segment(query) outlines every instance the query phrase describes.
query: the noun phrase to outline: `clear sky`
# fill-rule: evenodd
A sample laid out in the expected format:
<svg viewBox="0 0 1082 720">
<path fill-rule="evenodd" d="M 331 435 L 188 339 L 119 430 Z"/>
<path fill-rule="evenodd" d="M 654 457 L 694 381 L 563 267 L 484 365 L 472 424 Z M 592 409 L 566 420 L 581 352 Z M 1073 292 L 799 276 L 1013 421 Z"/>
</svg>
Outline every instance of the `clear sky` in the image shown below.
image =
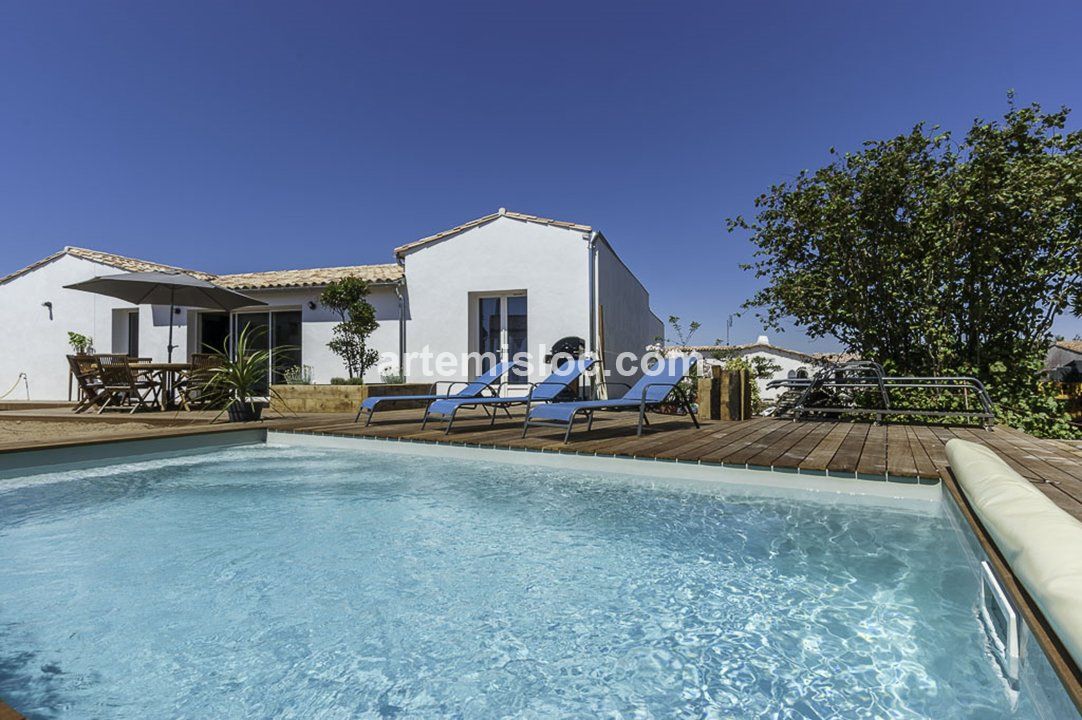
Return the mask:
<svg viewBox="0 0 1082 720">
<path fill-rule="evenodd" d="M 602 230 L 651 292 L 654 311 L 702 321 L 701 342 L 725 335 L 725 319 L 755 290 L 755 279 L 737 267 L 752 251 L 745 238 L 726 235 L 724 217 L 751 211 L 753 198 L 772 184 L 828 162 L 827 148 L 856 149 L 863 140 L 897 134 L 921 119 L 963 132 L 973 117 L 1002 115 L 1010 87 L 1022 101 L 1077 108 L 1072 127 L 1082 124 L 1082 3 L 836 1 L 659 3 L 523 2 L 464 3 L 360 2 L 0 2 L 0 272 L 6 273 L 67 245 L 80 245 L 215 272 L 390 262 L 392 247 L 502 208 L 591 224 Z M 749 313 L 734 322 L 733 342 L 754 340 L 760 324 Z M 797 348 L 831 349 L 792 330 L 771 340 Z M 1069 337 L 1082 331 L 1082 322 L 1072 317 L 1056 327 Z"/>
</svg>

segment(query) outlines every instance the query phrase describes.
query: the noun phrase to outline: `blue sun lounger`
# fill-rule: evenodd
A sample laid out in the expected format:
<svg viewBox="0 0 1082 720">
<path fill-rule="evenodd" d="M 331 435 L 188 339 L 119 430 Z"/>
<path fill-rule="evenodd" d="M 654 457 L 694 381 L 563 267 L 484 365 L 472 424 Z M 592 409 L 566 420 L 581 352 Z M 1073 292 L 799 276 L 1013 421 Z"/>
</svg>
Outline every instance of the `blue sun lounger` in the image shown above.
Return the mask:
<svg viewBox="0 0 1082 720">
<path fill-rule="evenodd" d="M 390 403 L 397 401 L 433 401 L 454 398 L 477 398 L 488 392 L 497 395 L 491 388 L 511 369 L 517 365 L 514 361 L 497 363 L 491 368 L 473 381 L 453 381 L 448 384 L 448 392 L 442 393 L 436 392 L 439 384 L 447 381 L 438 381 L 432 385 L 432 393 L 423 395 L 408 395 L 368 397 L 361 404 L 355 417 L 354 423 L 358 421 L 362 413 L 368 413 L 365 426 L 369 425 L 375 412 L 381 404 Z M 456 392 L 449 391 L 459 385 L 464 385 L 462 389 Z"/>
<path fill-rule="evenodd" d="M 690 357 L 661 359 L 660 364 L 629 388 L 623 397 L 616 399 L 550 403 L 531 408 L 527 413 L 523 429 L 523 438 L 531 425 L 539 425 L 566 428 L 564 443 L 569 440 L 576 415 L 583 414 L 588 418 L 588 430 L 592 428 L 594 413 L 599 410 L 637 410 L 639 414 L 637 435 L 642 436 L 644 424 L 649 424 L 645 413 L 664 403 L 670 395 L 687 411 L 696 428 L 700 427 L 687 396 L 679 386 L 680 381 L 692 371 L 696 358 Z"/>
<path fill-rule="evenodd" d="M 433 416 L 446 420 L 445 434 L 449 433 L 458 411 L 465 408 L 470 409 L 479 407 L 491 416 L 490 426 L 495 424 L 498 410 L 503 409 L 510 418 L 508 408 L 518 405 L 526 405 L 527 415 L 534 404 L 553 402 L 576 380 L 582 377 L 596 362 L 592 359 L 579 359 L 567 363 L 554 371 L 542 382 L 530 384 L 529 394 L 523 396 L 505 397 L 452 398 L 436 400 L 428 405 L 422 424 L 422 430 Z"/>
</svg>

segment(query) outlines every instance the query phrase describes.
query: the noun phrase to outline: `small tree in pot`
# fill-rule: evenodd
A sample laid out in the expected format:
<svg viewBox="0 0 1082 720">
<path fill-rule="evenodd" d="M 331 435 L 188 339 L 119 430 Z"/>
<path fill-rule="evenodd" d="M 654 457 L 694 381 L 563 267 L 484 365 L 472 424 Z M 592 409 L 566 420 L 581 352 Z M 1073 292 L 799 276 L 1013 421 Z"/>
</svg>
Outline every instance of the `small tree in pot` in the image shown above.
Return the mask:
<svg viewBox="0 0 1082 720">
<path fill-rule="evenodd" d="M 379 352 L 367 345 L 368 338 L 379 326 L 373 306 L 366 300 L 370 290 L 368 284 L 359 278 L 350 276 L 326 285 L 320 296 L 320 303 L 340 317 L 341 322 L 332 329 L 333 337 L 327 346 L 343 359 L 349 378 L 362 378 L 365 372 L 379 361 Z"/>
</svg>

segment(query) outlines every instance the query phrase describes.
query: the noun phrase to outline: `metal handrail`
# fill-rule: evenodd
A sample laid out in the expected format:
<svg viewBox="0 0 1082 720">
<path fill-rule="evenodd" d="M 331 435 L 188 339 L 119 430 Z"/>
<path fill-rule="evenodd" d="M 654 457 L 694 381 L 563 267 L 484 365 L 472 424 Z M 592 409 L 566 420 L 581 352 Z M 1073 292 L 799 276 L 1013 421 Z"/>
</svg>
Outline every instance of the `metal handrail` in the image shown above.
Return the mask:
<svg viewBox="0 0 1082 720">
<path fill-rule="evenodd" d="M 966 376 L 886 376 L 881 365 L 872 361 L 856 361 L 824 367 L 810 378 L 788 378 L 767 382 L 767 388 L 786 388 L 803 391 L 791 410 L 796 420 L 810 412 L 831 413 L 863 413 L 876 414 L 878 423 L 886 415 L 918 415 L 944 417 L 976 417 L 984 419 L 989 428 L 994 420 L 994 412 L 990 398 L 984 385 L 978 378 Z M 967 404 L 970 391 L 979 400 L 983 411 L 957 410 L 914 410 L 892 407 L 889 393 L 890 389 L 934 389 L 963 391 Z M 817 391 L 828 389 L 878 389 L 881 400 L 880 407 L 871 408 L 855 407 L 827 407 L 810 404 L 810 400 Z"/>
</svg>

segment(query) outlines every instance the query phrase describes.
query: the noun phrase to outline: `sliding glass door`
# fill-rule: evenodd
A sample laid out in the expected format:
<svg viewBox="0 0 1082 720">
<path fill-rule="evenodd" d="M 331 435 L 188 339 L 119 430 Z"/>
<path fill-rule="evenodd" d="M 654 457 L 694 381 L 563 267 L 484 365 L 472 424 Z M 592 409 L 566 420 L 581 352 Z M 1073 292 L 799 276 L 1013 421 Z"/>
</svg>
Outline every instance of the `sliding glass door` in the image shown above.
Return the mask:
<svg viewBox="0 0 1082 720">
<path fill-rule="evenodd" d="M 270 336 L 272 345 L 275 350 L 272 359 L 271 377 L 273 383 L 278 384 L 284 382 L 284 372 L 290 368 L 302 365 L 301 345 L 302 341 L 302 320 L 300 311 L 276 311 L 271 313 L 271 332 Z"/>
<path fill-rule="evenodd" d="M 271 350 L 268 366 L 268 376 L 272 385 L 283 382 L 283 374 L 286 369 L 301 364 L 302 321 L 300 311 L 286 310 L 274 311 L 240 312 L 233 314 L 233 327 L 234 337 L 238 336 L 245 328 L 249 328 L 247 349 L 251 352 Z M 265 395 L 269 392 L 268 382 L 264 381 L 257 389 L 260 394 Z"/>
<path fill-rule="evenodd" d="M 264 381 L 256 390 L 264 397 L 269 391 L 269 384 L 281 383 L 288 368 L 301 365 L 302 359 L 302 323 L 300 310 L 262 310 L 237 312 L 233 314 L 210 312 L 200 313 L 198 332 L 200 352 L 219 351 L 227 347 L 231 353 L 235 350 L 233 340 L 243 329 L 248 328 L 248 352 L 273 350 L 268 365 L 268 382 Z"/>
<path fill-rule="evenodd" d="M 493 362 L 492 358 L 504 362 L 511 360 L 518 353 L 528 352 L 527 329 L 527 297 L 523 292 L 514 294 L 489 295 L 476 297 L 477 337 L 477 350 L 483 356 L 481 372 L 489 370 Z M 514 369 L 508 375 L 505 381 L 511 384 L 524 384 L 528 382 L 528 375 L 525 369 Z"/>
</svg>

